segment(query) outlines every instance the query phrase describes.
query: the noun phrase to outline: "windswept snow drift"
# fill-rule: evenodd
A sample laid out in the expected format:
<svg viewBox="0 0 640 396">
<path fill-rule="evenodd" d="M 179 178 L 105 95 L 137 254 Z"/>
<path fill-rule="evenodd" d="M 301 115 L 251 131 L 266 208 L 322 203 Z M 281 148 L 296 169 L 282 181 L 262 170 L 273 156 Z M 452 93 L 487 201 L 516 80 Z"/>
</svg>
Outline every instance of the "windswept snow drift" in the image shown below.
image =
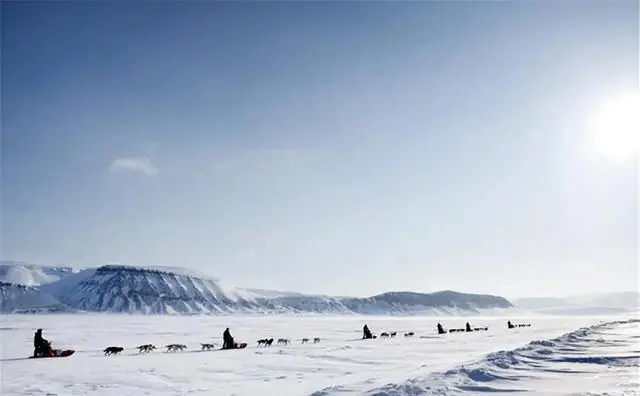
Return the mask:
<svg viewBox="0 0 640 396">
<path fill-rule="evenodd" d="M 594 392 L 601 391 L 606 393 L 617 390 L 622 394 L 640 394 L 640 384 L 636 376 L 640 365 L 640 353 L 637 338 L 640 333 L 640 319 L 608 322 L 579 329 L 553 339 L 533 341 L 523 347 L 491 353 L 479 360 L 442 372 L 431 373 L 423 377 L 415 377 L 400 383 L 392 383 L 362 393 L 372 396 L 450 395 L 466 393 L 500 393 L 539 392 L 544 389 L 544 394 L 565 394 L 565 389 L 574 387 L 573 392 Z M 353 386 L 337 386 L 315 392 L 312 396 L 334 396 L 354 392 Z M 597 375 L 605 375 L 622 368 L 622 375 L 618 375 L 613 384 L 609 382 L 586 381 L 586 377 Z M 580 386 L 567 386 L 566 380 L 571 380 Z"/>
</svg>

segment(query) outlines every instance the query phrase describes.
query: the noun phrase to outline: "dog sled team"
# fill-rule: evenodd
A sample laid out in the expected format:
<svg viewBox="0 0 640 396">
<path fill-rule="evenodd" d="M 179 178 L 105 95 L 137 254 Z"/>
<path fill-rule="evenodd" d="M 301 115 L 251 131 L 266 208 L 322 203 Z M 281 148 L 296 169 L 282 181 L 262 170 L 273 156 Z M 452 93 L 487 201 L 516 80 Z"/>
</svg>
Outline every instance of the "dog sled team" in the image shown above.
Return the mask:
<svg viewBox="0 0 640 396">
<path fill-rule="evenodd" d="M 465 332 L 488 331 L 488 327 L 472 327 L 468 321 L 463 328 L 454 328 L 447 330 L 439 323 L 437 323 L 437 333 L 442 335 L 443 334 L 458 332 Z M 365 324 L 363 328 L 363 335 L 362 339 L 374 339 L 378 337 L 372 334 L 368 326 Z M 514 325 L 510 320 L 507 323 L 507 328 L 510 329 L 522 327 L 530 327 L 532 324 L 518 324 Z M 392 331 L 394 332 L 383 332 L 380 334 L 380 338 L 392 338 L 396 336 L 398 332 Z M 410 337 L 414 335 L 413 331 L 404 334 L 405 337 Z"/>
<path fill-rule="evenodd" d="M 257 340 L 257 342 L 258 346 L 262 346 L 267 347 L 272 345 L 275 339 L 271 338 L 264 338 L 266 339 L 261 339 Z M 291 343 L 291 339 L 280 338 L 276 341 L 278 345 L 290 345 Z M 310 338 L 303 338 L 300 340 L 302 344 L 309 343 L 311 340 Z M 318 343 L 322 340 L 318 337 L 315 337 L 312 339 L 313 343 L 316 344 Z"/>
<path fill-rule="evenodd" d="M 42 333 L 42 329 L 37 329 L 34 336 L 34 352 L 33 357 L 48 357 L 67 356 L 74 353 L 73 349 L 64 351 L 52 349 L 50 342 L 43 337 Z M 230 333 L 230 329 L 226 328 L 223 333 L 223 341 L 222 350 L 237 349 L 242 349 L 246 347 L 247 343 L 237 343 Z M 488 327 L 472 327 L 468 321 L 463 328 L 457 328 L 449 329 L 448 333 L 461 332 L 488 331 Z M 111 346 L 104 349 L 103 351 L 106 356 L 120 354 L 125 348 L 117 346 Z M 170 344 L 165 347 L 167 352 L 184 351 L 188 347 L 183 344 Z M 157 349 L 155 345 L 151 344 L 145 344 L 137 347 L 139 353 L 148 353 Z M 373 335 L 366 323 L 363 327 L 363 334 L 362 339 L 376 339 L 377 335 Z M 258 346 L 270 347 L 274 342 L 274 338 L 264 338 L 257 341 Z M 381 332 L 379 338 L 393 338 L 397 336 L 397 331 Z M 509 320 L 507 323 L 507 328 L 512 329 L 531 326 L 531 324 L 514 324 Z M 212 343 L 201 343 L 201 349 L 202 351 L 215 349 L 216 345 Z M 289 339 L 279 338 L 276 345 L 290 345 L 291 341 Z M 447 331 L 440 323 L 437 323 L 437 334 L 447 334 Z M 301 344 L 310 343 L 310 338 L 301 338 Z M 412 337 L 415 333 L 411 331 L 403 334 L 406 337 Z M 313 344 L 320 343 L 320 337 L 313 337 Z"/>
</svg>

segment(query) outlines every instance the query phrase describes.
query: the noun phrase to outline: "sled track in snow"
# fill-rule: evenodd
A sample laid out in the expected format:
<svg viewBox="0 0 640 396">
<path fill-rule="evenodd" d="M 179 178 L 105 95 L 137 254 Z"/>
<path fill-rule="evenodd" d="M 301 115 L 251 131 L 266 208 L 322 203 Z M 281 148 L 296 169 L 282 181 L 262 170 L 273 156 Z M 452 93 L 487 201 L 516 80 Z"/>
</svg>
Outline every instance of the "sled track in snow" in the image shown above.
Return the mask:
<svg viewBox="0 0 640 396">
<path fill-rule="evenodd" d="M 575 374 L 586 374 L 582 365 L 598 365 L 613 369 L 620 368 L 640 368 L 640 351 L 637 347 L 637 335 L 614 332 L 621 327 L 635 327 L 637 332 L 640 323 L 639 319 L 609 322 L 581 328 L 549 340 L 536 340 L 522 347 L 490 353 L 483 358 L 454 368 L 444 372 L 429 373 L 425 376 L 412 378 L 400 383 L 394 383 L 370 390 L 364 394 L 371 396 L 449 395 L 470 392 L 474 394 L 487 392 L 492 393 L 510 393 L 531 392 L 531 390 L 518 388 L 519 380 L 532 380 L 540 373 Z M 310 396 L 330 396 L 351 393 L 362 388 L 362 383 L 352 386 L 333 386 L 314 392 Z M 636 346 L 631 353 L 617 354 L 605 353 L 610 349 L 632 346 Z M 635 383 L 630 385 L 634 390 L 630 393 L 623 391 L 624 395 L 640 395 L 640 385 Z M 591 354 L 589 350 L 595 347 L 606 352 Z"/>
<path fill-rule="evenodd" d="M 180 354 L 206 353 L 219 352 L 223 352 L 228 350 L 217 349 L 209 350 L 188 350 L 172 352 L 162 351 L 144 353 L 132 352 L 138 348 L 129 348 L 129 352 L 116 355 L 105 356 L 103 350 L 78 350 L 71 356 L 82 355 L 94 358 L 105 358 L 114 359 L 122 357 L 147 357 L 170 356 Z M 28 360 L 33 360 L 29 357 L 18 357 L 14 358 L 6 358 L 0 359 L 0 363 L 5 362 Z M 258 348 L 248 346 L 237 350 L 257 349 Z M 72 358 L 70 355 L 68 358 Z"/>
</svg>

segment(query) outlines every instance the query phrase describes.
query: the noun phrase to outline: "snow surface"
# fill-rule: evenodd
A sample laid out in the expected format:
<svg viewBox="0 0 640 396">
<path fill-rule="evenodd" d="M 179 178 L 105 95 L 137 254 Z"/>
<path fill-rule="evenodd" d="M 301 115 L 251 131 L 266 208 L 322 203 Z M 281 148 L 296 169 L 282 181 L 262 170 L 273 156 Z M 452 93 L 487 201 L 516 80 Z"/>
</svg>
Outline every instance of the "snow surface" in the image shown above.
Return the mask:
<svg viewBox="0 0 640 396">
<path fill-rule="evenodd" d="M 533 394 L 556 395 L 581 394 L 640 395 L 638 373 L 640 325 L 638 315 L 619 317 L 544 317 L 510 318 L 515 323 L 533 323 L 532 327 L 507 330 L 504 318 L 353 317 L 193 316 L 184 317 L 78 314 L 74 315 L 0 315 L 0 394 L 5 395 L 249 395 L 339 395 L 345 393 L 384 396 L 475 394 L 505 390 L 526 390 Z M 77 349 L 75 356 L 57 359 L 26 359 L 32 351 L 33 330 L 40 327 L 56 347 Z M 249 342 L 245 350 L 200 352 L 200 342 L 214 342 L 220 345 L 220 336 L 225 327 L 229 327 L 236 340 Z M 167 354 L 163 349 L 147 354 L 138 355 L 135 346 L 151 342 L 160 347 L 172 343 L 186 344 L 189 350 Z M 435 334 L 437 320 L 447 328 L 462 327 L 468 319 L 475 327 L 488 326 L 488 332 Z M 366 322 L 374 333 L 397 331 L 399 336 L 392 339 L 361 340 L 361 327 Z M 293 342 L 288 346 L 256 347 L 255 340 L 265 337 L 288 338 Z M 113 345 L 126 347 L 121 356 L 104 357 L 101 349 Z M 321 343 L 300 344 L 301 337 L 321 337 Z M 415 331 L 415 337 L 406 338 L 400 333 Z"/>
</svg>

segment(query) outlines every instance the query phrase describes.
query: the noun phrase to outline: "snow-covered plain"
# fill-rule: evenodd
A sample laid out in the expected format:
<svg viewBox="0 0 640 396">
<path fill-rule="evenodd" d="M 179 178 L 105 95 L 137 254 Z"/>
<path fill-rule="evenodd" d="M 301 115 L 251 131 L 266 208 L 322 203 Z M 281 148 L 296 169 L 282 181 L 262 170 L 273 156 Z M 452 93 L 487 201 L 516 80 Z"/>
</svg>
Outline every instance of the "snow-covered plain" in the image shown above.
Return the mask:
<svg viewBox="0 0 640 396">
<path fill-rule="evenodd" d="M 640 325 L 637 314 L 612 317 L 547 317 L 509 318 L 515 322 L 532 323 L 533 327 L 507 330 L 505 318 L 462 318 L 330 316 L 144 316 L 78 314 L 74 315 L 0 315 L 0 395 L 11 395 L 330 395 L 349 394 L 385 395 L 474 394 L 504 390 L 525 390 L 534 394 L 553 395 L 582 394 L 639 395 Z M 33 330 L 40 327 L 56 347 L 77 349 L 74 356 L 57 359 L 25 359 L 32 351 Z M 246 341 L 250 346 L 244 350 L 200 352 L 200 343 L 215 342 L 219 347 L 222 330 L 228 326 L 237 341 Z M 489 332 L 434 334 L 438 320 L 447 328 L 462 327 L 468 319 L 474 327 L 489 326 Z M 359 340 L 364 322 L 375 332 L 398 331 L 398 337 L 391 339 Z M 289 346 L 256 347 L 255 340 L 267 337 L 292 339 Z M 126 347 L 120 356 L 104 357 L 101 350 L 111 345 Z M 168 353 L 162 347 L 171 343 L 187 344 L 189 351 Z M 156 344 L 160 350 L 140 355 L 134 347 L 148 343 Z M 321 337 L 320 343 L 300 344 L 302 337 Z M 403 337 L 408 330 L 416 333 L 414 337 Z"/>
</svg>

